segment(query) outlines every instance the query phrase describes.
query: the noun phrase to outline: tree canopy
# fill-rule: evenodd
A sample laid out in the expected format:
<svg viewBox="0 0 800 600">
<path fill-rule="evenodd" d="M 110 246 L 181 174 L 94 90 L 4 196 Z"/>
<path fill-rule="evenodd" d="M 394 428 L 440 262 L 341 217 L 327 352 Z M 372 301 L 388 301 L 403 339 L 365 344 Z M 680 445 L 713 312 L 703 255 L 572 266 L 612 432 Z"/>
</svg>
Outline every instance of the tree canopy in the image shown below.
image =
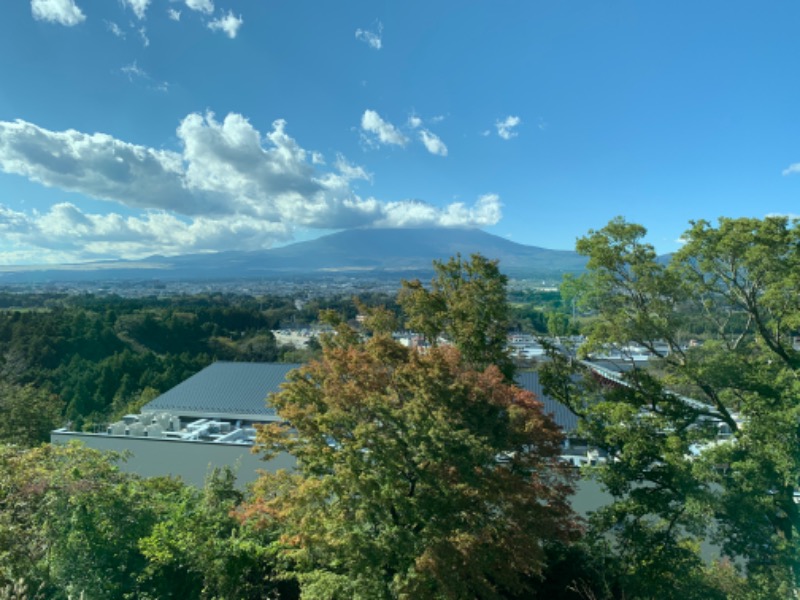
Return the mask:
<svg viewBox="0 0 800 600">
<path fill-rule="evenodd" d="M 800 355 L 793 344 L 800 325 L 800 229 L 799 222 L 777 217 L 764 219 L 720 219 L 718 226 L 699 220 L 684 234 L 684 246 L 668 262 L 658 259 L 652 247 L 643 240 L 647 230 L 618 218 L 578 241 L 577 250 L 588 257 L 589 273 L 582 279 L 580 296 L 584 311 L 594 314 L 584 352 L 638 344 L 657 357 L 645 368 L 630 362 L 622 386 L 600 382 L 581 366 L 584 377 L 574 378 L 574 361 L 555 354 L 544 375 L 549 391 L 581 414 L 583 431 L 590 441 L 609 453 L 609 462 L 595 473 L 615 498 L 615 503 L 595 515 L 594 526 L 617 540 L 639 594 L 684 597 L 699 590 L 692 578 L 678 576 L 676 564 L 688 572 L 701 573 L 700 542 L 711 541 L 745 580 L 732 597 L 790 597 L 800 585 L 800 512 L 797 500 L 800 478 Z"/>
<path fill-rule="evenodd" d="M 255 497 L 242 512 L 243 518 L 278 528 L 286 572 L 299 580 L 304 598 L 499 598 L 524 591 L 543 572 L 546 542 L 571 539 L 578 531 L 568 501 L 574 475 L 559 459 L 562 434 L 533 395 L 511 384 L 492 359 L 497 332 L 487 324 L 480 335 L 487 347 L 478 347 L 476 330 L 459 321 L 475 313 L 503 316 L 502 308 L 478 305 L 505 301 L 504 296 L 479 296 L 485 291 L 503 289 L 495 264 L 475 256 L 472 263 L 453 261 L 433 293 L 411 284 L 413 323 L 427 325 L 432 339 L 445 329 L 466 348 L 438 344 L 424 351 L 403 347 L 384 330 L 388 315 L 380 312 L 367 320 L 374 333 L 366 338 L 341 322 L 336 335 L 323 338 L 323 357 L 291 373 L 282 391 L 269 400 L 286 423 L 261 428 L 258 439 L 265 455 L 286 451 L 298 458 L 296 472 L 263 473 L 254 489 Z"/>
<path fill-rule="evenodd" d="M 65 600 L 69 598 L 150 599 L 186 598 L 242 600 L 264 598 L 296 598 L 296 585 L 273 578 L 274 559 L 269 550 L 273 532 L 241 525 L 231 512 L 243 496 L 234 487 L 231 469 L 211 473 L 203 491 L 183 484 L 179 480 L 162 478 L 144 479 L 122 471 L 117 463 L 124 458 L 116 453 L 104 453 L 75 444 L 45 445 L 29 450 L 0 444 L 0 598 Z"/>
<path fill-rule="evenodd" d="M 458 348 L 467 363 L 479 369 L 492 365 L 497 366 L 510 382 L 515 369 L 507 351 L 507 338 L 510 321 L 509 308 L 506 295 L 507 277 L 500 272 L 497 261 L 488 259 L 479 254 L 473 254 L 468 261 L 457 255 L 446 262 L 434 261 L 435 276 L 428 289 L 418 280 L 404 281 L 398 300 L 407 318 L 406 322 L 408 327 L 423 334 L 429 343 L 436 345 L 440 337 L 444 337 Z"/>
</svg>

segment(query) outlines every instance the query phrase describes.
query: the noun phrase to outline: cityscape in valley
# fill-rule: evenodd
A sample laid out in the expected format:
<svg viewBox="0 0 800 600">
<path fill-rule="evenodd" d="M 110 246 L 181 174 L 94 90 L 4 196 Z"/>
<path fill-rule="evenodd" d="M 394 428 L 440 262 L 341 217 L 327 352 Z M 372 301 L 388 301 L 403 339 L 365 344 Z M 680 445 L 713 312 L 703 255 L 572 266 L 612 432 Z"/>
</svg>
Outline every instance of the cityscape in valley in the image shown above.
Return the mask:
<svg viewBox="0 0 800 600">
<path fill-rule="evenodd" d="M 22 0 L 0 3 L 0 600 L 800 600 L 800 589 L 800 81 L 798 77 L 800 3 L 588 1 L 437 2 L 177 0 Z"/>
</svg>

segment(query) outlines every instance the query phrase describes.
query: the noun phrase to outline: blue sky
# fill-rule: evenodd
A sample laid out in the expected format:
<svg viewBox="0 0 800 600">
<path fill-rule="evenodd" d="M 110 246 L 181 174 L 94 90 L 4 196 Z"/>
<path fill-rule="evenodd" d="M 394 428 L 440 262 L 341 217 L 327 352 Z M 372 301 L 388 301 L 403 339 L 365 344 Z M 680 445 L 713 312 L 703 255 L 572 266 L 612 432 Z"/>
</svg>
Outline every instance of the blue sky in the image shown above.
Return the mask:
<svg viewBox="0 0 800 600">
<path fill-rule="evenodd" d="M 0 264 L 62 262 L 271 247 L 351 227 L 469 226 L 530 245 L 571 250 L 577 237 L 619 215 L 648 227 L 650 240 L 660 252 L 674 251 L 690 220 L 800 213 L 800 180 L 800 6 L 797 2 L 579 1 L 364 1 L 339 3 L 303 0 L 15 0 L 0 3 Z"/>
</svg>

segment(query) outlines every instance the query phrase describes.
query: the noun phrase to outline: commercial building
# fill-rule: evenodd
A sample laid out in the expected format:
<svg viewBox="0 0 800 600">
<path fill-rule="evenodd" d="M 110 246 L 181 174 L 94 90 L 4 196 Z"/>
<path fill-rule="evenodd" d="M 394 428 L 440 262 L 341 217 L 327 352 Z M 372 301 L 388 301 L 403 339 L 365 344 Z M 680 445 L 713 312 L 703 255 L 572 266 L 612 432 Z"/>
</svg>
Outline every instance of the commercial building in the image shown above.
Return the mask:
<svg viewBox="0 0 800 600">
<path fill-rule="evenodd" d="M 259 469 L 271 471 L 292 468 L 294 457 L 284 454 L 266 462 L 252 452 L 258 425 L 281 420 L 267 400 L 270 394 L 279 391 L 289 372 L 301 364 L 216 362 L 209 366 L 147 404 L 139 415 L 128 415 L 97 433 L 74 432 L 64 428 L 51 432 L 51 443 L 67 443 L 72 440 L 80 440 L 89 447 L 126 453 L 127 457 L 121 468 L 147 477 L 166 475 L 179 476 L 188 483 L 200 486 L 212 468 L 230 465 L 236 469 L 240 485 L 254 480 Z M 544 405 L 544 409 L 567 434 L 565 457 L 576 465 L 584 461 L 585 449 L 568 436 L 577 427 L 577 418 L 568 408 L 544 394 L 536 373 L 526 372 L 519 375 L 518 382 L 521 387 L 533 392 Z"/>
<path fill-rule="evenodd" d="M 241 484 L 254 480 L 258 469 L 274 470 L 291 468 L 294 464 L 292 456 L 282 455 L 266 462 L 252 452 L 257 425 L 280 420 L 266 400 L 271 393 L 278 392 L 289 371 L 298 368 L 299 364 L 216 362 L 145 405 L 140 415 L 126 415 L 123 419 L 108 426 L 105 431 L 96 433 L 76 432 L 64 428 L 51 432 L 51 443 L 65 443 L 78 439 L 91 448 L 124 452 L 127 456 L 122 468 L 144 476 L 177 475 L 188 483 L 200 486 L 212 468 L 229 465 L 236 469 Z"/>
</svg>

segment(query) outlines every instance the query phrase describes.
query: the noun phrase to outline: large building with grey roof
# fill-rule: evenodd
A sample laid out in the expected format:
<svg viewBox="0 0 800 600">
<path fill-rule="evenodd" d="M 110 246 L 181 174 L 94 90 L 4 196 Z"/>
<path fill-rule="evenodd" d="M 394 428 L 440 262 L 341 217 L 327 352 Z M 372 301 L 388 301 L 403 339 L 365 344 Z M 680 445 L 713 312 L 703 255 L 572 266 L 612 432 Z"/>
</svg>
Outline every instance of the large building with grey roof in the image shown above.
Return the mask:
<svg viewBox="0 0 800 600">
<path fill-rule="evenodd" d="M 201 485 L 213 467 L 234 466 L 241 484 L 254 480 L 258 469 L 276 470 L 281 468 L 288 469 L 294 465 L 294 458 L 282 454 L 265 463 L 257 454 L 252 453 L 257 425 L 280 420 L 268 402 L 269 395 L 278 392 L 290 371 L 300 366 L 296 364 L 215 362 L 145 405 L 139 415 L 127 415 L 98 433 L 76 432 L 64 428 L 51 432 L 51 443 L 64 443 L 77 439 L 92 448 L 124 452 L 127 456 L 122 468 L 146 476 L 177 476 L 194 485 Z"/>
<path fill-rule="evenodd" d="M 75 432 L 62 428 L 51 433 L 51 441 L 58 444 L 78 440 L 93 448 L 124 452 L 129 455 L 122 468 L 147 476 L 171 475 L 179 476 L 189 483 L 201 486 L 211 468 L 232 465 L 237 470 L 241 484 L 254 480 L 259 469 L 273 470 L 291 468 L 295 462 L 291 456 L 281 455 L 268 462 L 263 462 L 252 450 L 255 441 L 256 425 L 281 420 L 267 400 L 270 394 L 278 392 L 290 372 L 301 364 L 215 362 L 145 405 L 140 415 L 128 415 L 97 433 Z M 577 424 L 577 418 L 567 407 L 546 395 L 542 389 L 536 372 L 520 373 L 517 379 L 519 386 L 534 393 L 543 404 L 544 409 L 567 434 L 567 440 Z"/>
<path fill-rule="evenodd" d="M 203 418 L 263 422 L 277 419 L 275 411 L 267 402 L 268 395 L 279 391 L 289 372 L 301 366 L 297 364 L 279 363 L 254 363 L 216 362 L 192 376 L 147 404 L 143 409 L 148 412 L 167 412 L 187 418 Z"/>
</svg>

